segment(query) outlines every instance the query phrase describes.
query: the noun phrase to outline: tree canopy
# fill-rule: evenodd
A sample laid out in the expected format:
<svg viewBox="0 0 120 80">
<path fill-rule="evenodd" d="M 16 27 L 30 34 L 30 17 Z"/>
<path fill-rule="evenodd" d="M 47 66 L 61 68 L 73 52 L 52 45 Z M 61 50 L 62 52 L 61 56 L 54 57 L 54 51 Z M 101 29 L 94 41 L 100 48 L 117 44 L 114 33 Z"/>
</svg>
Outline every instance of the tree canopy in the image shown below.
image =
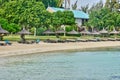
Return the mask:
<svg viewBox="0 0 120 80">
<path fill-rule="evenodd" d="M 4 1 L 6 0 L 1 0 L 0 3 L 1 4 L 0 11 L 0 17 L 5 19 L 6 21 L 4 22 L 7 22 L 6 29 L 13 33 L 14 33 L 19 30 L 15 27 L 18 27 L 18 25 L 20 30 L 20 26 L 22 27 L 24 26 L 29 29 L 33 28 L 34 27 L 38 28 L 43 27 L 47 29 L 51 26 L 56 26 L 54 27 L 59 26 L 63 24 L 68 25 L 74 24 L 73 23 L 75 22 L 74 19 L 73 13 L 69 11 L 60 12 L 60 11 L 53 13 L 49 13 L 46 9 L 46 8 L 48 5 L 53 6 L 57 6 L 57 4 L 58 0 L 8 0 Z M 17 30 L 15 31 L 11 29 L 13 28 L 9 29 L 8 30 L 8 24 L 11 24 L 9 26 L 10 28 L 10 26 L 12 27 Z M 1 24 L 3 25 L 2 22 Z"/>
<path fill-rule="evenodd" d="M 113 29 L 114 28 L 120 29 L 120 15 L 118 9 L 117 11 L 117 7 L 114 6 L 120 4 L 116 1 L 118 0 L 112 0 L 110 3 L 110 0 L 107 0 L 105 6 L 100 8 L 97 10 L 93 8 L 92 9 L 92 10 L 89 17 L 90 17 L 88 22 L 85 24 L 90 27 L 99 29 L 99 30 L 103 28 L 103 27 L 108 29 L 109 30 Z"/>
</svg>

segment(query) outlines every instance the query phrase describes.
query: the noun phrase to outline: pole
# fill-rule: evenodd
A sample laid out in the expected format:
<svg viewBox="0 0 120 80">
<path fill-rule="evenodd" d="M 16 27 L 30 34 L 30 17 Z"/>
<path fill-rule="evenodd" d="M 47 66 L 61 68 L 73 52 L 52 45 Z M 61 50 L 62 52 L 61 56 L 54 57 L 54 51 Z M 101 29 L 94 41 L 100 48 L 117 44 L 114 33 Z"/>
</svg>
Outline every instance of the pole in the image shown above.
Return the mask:
<svg viewBox="0 0 120 80">
<path fill-rule="evenodd" d="M 65 25 L 64 27 L 64 32 L 65 30 L 66 31 Z M 66 36 L 65 32 L 64 33 L 64 38 Z"/>
<path fill-rule="evenodd" d="M 36 36 L 36 28 L 34 28 L 34 36 Z"/>
</svg>

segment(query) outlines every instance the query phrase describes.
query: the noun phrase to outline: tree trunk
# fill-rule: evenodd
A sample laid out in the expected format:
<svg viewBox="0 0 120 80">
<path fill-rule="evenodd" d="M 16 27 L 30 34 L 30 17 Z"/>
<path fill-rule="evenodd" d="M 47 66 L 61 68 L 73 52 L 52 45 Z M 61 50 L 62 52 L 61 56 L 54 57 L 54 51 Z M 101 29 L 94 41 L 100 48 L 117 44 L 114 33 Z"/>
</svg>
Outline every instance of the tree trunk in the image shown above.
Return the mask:
<svg viewBox="0 0 120 80">
<path fill-rule="evenodd" d="M 23 42 L 27 41 L 25 39 L 25 35 L 23 34 L 21 34 L 21 41 Z"/>
<path fill-rule="evenodd" d="M 0 36 L 0 40 L 2 41 L 3 40 L 3 36 Z"/>
</svg>

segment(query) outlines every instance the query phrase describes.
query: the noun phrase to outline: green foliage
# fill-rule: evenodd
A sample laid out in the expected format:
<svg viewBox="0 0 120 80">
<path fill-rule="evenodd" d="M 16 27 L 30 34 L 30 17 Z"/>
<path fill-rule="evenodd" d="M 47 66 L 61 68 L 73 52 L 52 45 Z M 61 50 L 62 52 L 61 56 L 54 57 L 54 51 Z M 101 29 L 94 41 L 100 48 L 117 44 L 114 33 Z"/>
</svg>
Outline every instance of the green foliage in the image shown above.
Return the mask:
<svg viewBox="0 0 120 80">
<path fill-rule="evenodd" d="M 43 24 L 39 23 L 42 22 L 43 17 L 44 19 L 43 15 L 45 12 L 46 11 L 44 6 L 42 2 L 37 2 L 34 0 L 29 1 L 31 0 L 14 0 L 16 1 L 12 1 L 6 2 L 7 3 L 3 4 L 2 9 L 4 10 L 4 14 L 2 16 L 6 18 L 7 19 L 9 20 L 7 21 L 14 23 L 27 26 L 27 25 L 31 26 L 35 26 L 37 27 Z M 2 11 L 1 9 L 0 11 Z"/>
<path fill-rule="evenodd" d="M 69 31 L 76 30 L 77 32 L 77 27 L 74 25 L 67 25 L 66 27 L 66 31 L 69 32 Z"/>
<path fill-rule="evenodd" d="M 61 11 L 56 11 L 58 12 L 53 13 L 52 22 L 52 24 L 55 28 L 56 31 L 63 23 L 63 16 L 62 18 L 63 15 Z"/>
<path fill-rule="evenodd" d="M 54 7 L 57 7 L 57 4 L 58 0 L 41 0 L 47 9 L 48 6 Z"/>
<path fill-rule="evenodd" d="M 55 30 L 60 29 L 60 26 L 63 25 L 70 25 L 75 24 L 74 13 L 73 15 L 72 11 L 66 11 L 60 12 L 62 11 L 58 11 L 54 13 L 53 14 L 52 19 L 52 23 L 55 28 Z"/>
<path fill-rule="evenodd" d="M 12 24 L 7 25 L 7 29 L 5 29 L 12 33 L 18 33 L 16 32 L 20 31 L 20 26 L 14 23 L 10 23 Z"/>
<path fill-rule="evenodd" d="M 39 27 L 41 28 L 37 28 L 36 34 L 39 35 L 43 35 L 43 33 L 45 30 L 45 28 Z"/>
<path fill-rule="evenodd" d="M 120 26 L 120 22 L 119 24 L 120 18 L 120 14 L 117 12 L 111 12 L 110 9 L 106 8 L 102 8 L 101 10 L 96 11 L 92 11 L 90 15 L 90 18 L 87 24 L 87 26 L 90 26 L 91 28 L 91 26 L 100 30 L 101 29 L 104 27 L 104 28 L 111 29 L 111 27 L 114 27 L 112 26 L 116 27 Z"/>
<path fill-rule="evenodd" d="M 3 29 L 5 29 L 11 33 L 15 33 L 19 31 L 20 29 L 19 25 L 18 25 L 14 23 L 8 23 L 8 21 L 6 19 L 2 18 L 0 18 L 0 25 L 1 25 Z"/>
<path fill-rule="evenodd" d="M 107 0 L 105 4 L 105 7 L 109 8 L 111 11 L 118 11 L 119 8 L 120 10 L 120 5 L 119 0 Z"/>
<path fill-rule="evenodd" d="M 63 14 L 64 21 L 63 24 L 68 25 L 76 24 L 75 23 L 74 15 L 72 11 L 65 11 L 63 12 L 64 16 Z"/>
<path fill-rule="evenodd" d="M 12 33 L 17 33 L 20 29 L 23 25 L 24 26 L 28 29 L 31 29 L 32 32 L 34 32 L 33 29 L 33 27 L 35 27 L 41 32 L 37 34 L 41 34 L 42 30 L 43 29 L 49 29 L 49 28 L 53 30 L 53 29 L 56 30 L 59 28 L 60 28 L 60 26 L 64 24 L 65 25 L 70 25 L 75 24 L 75 21 L 73 13 L 70 11 L 65 11 L 61 12 L 59 11 L 55 13 L 52 13 L 54 14 L 48 12 L 45 7 L 49 6 L 48 5 L 56 7 L 59 1 L 57 0 L 0 0 L 0 17 L 3 17 L 1 18 L 0 18 L 0 22 L 4 29 L 5 29 Z"/>
</svg>

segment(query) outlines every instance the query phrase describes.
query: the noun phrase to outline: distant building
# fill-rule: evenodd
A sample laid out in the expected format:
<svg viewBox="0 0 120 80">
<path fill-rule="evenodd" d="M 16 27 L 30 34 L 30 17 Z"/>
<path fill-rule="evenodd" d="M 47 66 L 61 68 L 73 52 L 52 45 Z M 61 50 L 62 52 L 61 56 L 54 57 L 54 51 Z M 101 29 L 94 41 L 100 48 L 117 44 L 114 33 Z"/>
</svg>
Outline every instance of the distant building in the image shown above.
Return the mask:
<svg viewBox="0 0 120 80">
<path fill-rule="evenodd" d="M 69 10 L 73 12 L 75 20 L 75 23 L 80 26 L 83 24 L 85 23 L 83 22 L 85 22 L 89 19 L 89 15 L 83 12 L 84 11 L 74 10 Z M 66 10 L 62 8 L 48 7 L 47 10 L 48 11 L 52 13 L 55 12 L 60 11 L 64 11 Z"/>
</svg>

